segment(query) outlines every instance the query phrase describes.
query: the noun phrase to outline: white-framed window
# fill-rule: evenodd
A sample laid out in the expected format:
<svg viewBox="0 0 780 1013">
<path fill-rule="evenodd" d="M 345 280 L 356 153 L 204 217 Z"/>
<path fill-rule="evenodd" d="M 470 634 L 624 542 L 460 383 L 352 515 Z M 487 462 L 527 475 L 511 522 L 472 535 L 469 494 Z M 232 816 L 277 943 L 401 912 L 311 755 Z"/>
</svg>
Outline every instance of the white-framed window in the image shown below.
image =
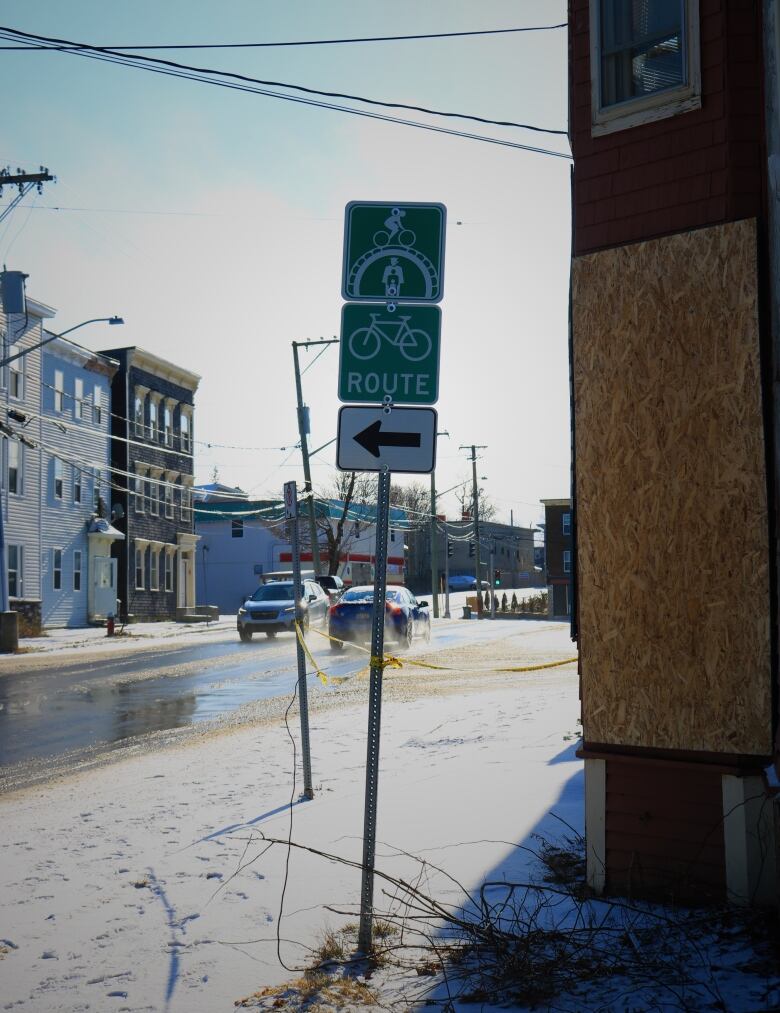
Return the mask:
<svg viewBox="0 0 780 1013">
<path fill-rule="evenodd" d="M 180 494 L 181 498 L 180 503 L 180 519 L 187 522 L 190 518 L 190 489 L 186 486 L 182 485 Z"/>
<path fill-rule="evenodd" d="M 150 397 L 149 402 L 149 414 L 148 435 L 151 440 L 158 440 L 159 418 L 159 407 L 158 402 L 154 397 Z"/>
<path fill-rule="evenodd" d="M 73 502 L 79 505 L 82 501 L 82 475 L 81 470 L 74 465 L 73 470 Z"/>
<path fill-rule="evenodd" d="M 84 384 L 83 378 L 75 378 L 74 387 L 74 418 L 79 420 L 83 419 Z"/>
<path fill-rule="evenodd" d="M 59 500 L 63 500 L 64 476 L 64 467 L 61 458 L 53 457 L 53 494 L 55 499 Z"/>
<path fill-rule="evenodd" d="M 150 560 L 150 590 L 159 590 L 159 550 L 152 546 L 149 548 Z"/>
<path fill-rule="evenodd" d="M 154 475 L 150 480 L 150 498 L 149 502 L 150 506 L 150 514 L 153 516 L 159 516 L 159 500 L 160 486 L 158 476 Z"/>
<path fill-rule="evenodd" d="M 54 411 L 62 413 L 64 409 L 64 375 L 62 370 L 55 370 L 54 377 Z"/>
<path fill-rule="evenodd" d="M 62 549 L 54 548 L 52 551 L 52 585 L 54 590 L 62 590 Z"/>
<path fill-rule="evenodd" d="M 100 470 L 96 470 L 94 473 L 93 496 L 93 511 L 98 512 L 100 505 L 102 478 L 102 474 Z"/>
<path fill-rule="evenodd" d="M 596 135 L 627 128 L 701 107 L 699 39 L 699 0 L 590 0 L 591 58 L 592 132 Z"/>
<path fill-rule="evenodd" d="M 163 488 L 163 492 L 165 507 L 165 517 L 169 519 L 174 519 L 174 509 L 173 488 L 172 483 L 173 479 L 171 475 L 168 475 Z"/>
<path fill-rule="evenodd" d="M 135 550 L 135 588 L 142 591 L 145 587 L 145 548 L 136 545 Z"/>
<path fill-rule="evenodd" d="M 164 585 L 166 591 L 173 591 L 173 564 L 174 554 L 169 551 L 165 551 L 165 568 Z"/>
<path fill-rule="evenodd" d="M 142 437 L 144 436 L 144 405 L 145 399 L 142 392 L 136 390 L 134 402 L 134 413 L 135 435 Z"/>
<path fill-rule="evenodd" d="M 233 519 L 231 522 L 231 538 L 243 538 L 244 534 L 244 524 L 243 517 L 239 519 Z"/>
<path fill-rule="evenodd" d="M 164 441 L 166 446 L 172 446 L 173 442 L 173 415 L 171 406 L 166 404 L 164 411 Z"/>
<path fill-rule="evenodd" d="M 144 513 L 144 472 L 138 469 L 135 476 L 134 483 L 134 508 L 136 513 Z"/>
<path fill-rule="evenodd" d="M 572 554 L 571 550 L 565 549 L 567 550 L 563 550 L 563 573 L 571 573 Z"/>
<path fill-rule="evenodd" d="M 183 452 L 189 453 L 191 450 L 191 420 L 189 414 L 186 410 L 180 410 L 180 447 Z"/>
<path fill-rule="evenodd" d="M 95 384 L 93 390 L 93 424 L 98 425 L 102 424 L 102 389 L 99 384 Z"/>
<path fill-rule="evenodd" d="M 24 356 L 9 364 L 9 396 L 21 401 L 24 396 Z M 11 356 L 16 354 L 21 351 L 19 345 L 11 345 L 8 350 L 8 355 Z"/>
<path fill-rule="evenodd" d="M 8 590 L 9 597 L 19 598 L 23 597 L 23 545 L 9 544 L 7 550 Z"/>
<path fill-rule="evenodd" d="M 571 516 L 570 512 L 564 512 L 562 515 L 562 531 L 563 535 L 569 535 L 571 532 Z"/>
<path fill-rule="evenodd" d="M 7 470 L 7 487 L 10 494 L 21 495 L 23 491 L 23 472 L 22 467 L 23 449 L 21 444 L 16 440 L 12 439 L 5 441 L 7 446 L 8 463 Z"/>
<path fill-rule="evenodd" d="M 74 592 L 79 592 L 82 588 L 82 554 L 81 550 L 74 550 L 73 557 L 73 588 Z"/>
</svg>

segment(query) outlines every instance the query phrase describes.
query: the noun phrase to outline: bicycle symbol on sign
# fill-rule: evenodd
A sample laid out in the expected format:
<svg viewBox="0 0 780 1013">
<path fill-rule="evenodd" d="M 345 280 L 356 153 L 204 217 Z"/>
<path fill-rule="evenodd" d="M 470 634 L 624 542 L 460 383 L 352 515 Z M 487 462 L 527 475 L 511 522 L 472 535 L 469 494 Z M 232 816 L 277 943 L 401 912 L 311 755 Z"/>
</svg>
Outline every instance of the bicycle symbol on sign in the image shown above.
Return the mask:
<svg viewBox="0 0 780 1013">
<path fill-rule="evenodd" d="M 398 348 L 402 356 L 410 362 L 420 362 L 431 353 L 432 343 L 430 336 L 421 329 L 411 328 L 408 322 L 411 316 L 401 316 L 393 320 L 378 320 L 379 313 L 371 313 L 371 324 L 357 329 L 348 337 L 349 352 L 357 359 L 364 361 L 371 360 L 379 354 L 383 340 L 393 346 Z"/>
</svg>

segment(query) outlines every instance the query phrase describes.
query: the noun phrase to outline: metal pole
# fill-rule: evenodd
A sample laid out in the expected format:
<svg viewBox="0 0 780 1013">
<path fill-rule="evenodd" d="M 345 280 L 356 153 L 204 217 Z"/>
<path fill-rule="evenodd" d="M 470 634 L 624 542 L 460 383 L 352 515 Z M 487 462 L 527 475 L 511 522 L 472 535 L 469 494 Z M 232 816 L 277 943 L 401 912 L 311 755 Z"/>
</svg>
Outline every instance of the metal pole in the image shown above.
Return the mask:
<svg viewBox="0 0 780 1013">
<path fill-rule="evenodd" d="M 315 507 L 313 498 L 307 438 L 304 421 L 304 410 L 298 352 L 298 342 L 293 341 L 294 365 L 297 403 L 297 415 L 304 476 L 304 492 L 308 499 L 309 534 L 311 543 L 312 563 L 315 577 L 320 575 L 320 562 L 319 543 L 317 535 L 315 517 Z"/>
<path fill-rule="evenodd" d="M 434 618 L 439 618 L 439 603 L 438 598 L 439 588 L 437 546 L 436 515 L 436 501 L 435 472 L 431 472 L 430 483 L 430 508 L 431 512 L 430 531 L 430 536 L 431 548 L 430 552 L 431 560 L 431 571 L 433 606 L 433 614 Z"/>
<path fill-rule="evenodd" d="M 491 544 L 490 558 L 489 556 L 490 575 L 489 580 L 491 591 L 491 619 L 495 620 L 496 609 L 495 598 L 495 546 Z"/>
<path fill-rule="evenodd" d="M 479 514 L 478 493 L 476 467 L 476 446 L 472 444 L 472 473 L 473 495 L 473 513 L 474 527 L 477 595 L 477 605 L 478 619 L 482 619 L 483 607 L 483 601 L 481 587 L 481 566 L 480 547 Z"/>
<path fill-rule="evenodd" d="M 314 795 L 312 783 L 309 726 L 305 652 L 299 638 L 296 634 L 298 685 L 304 783 L 303 797 L 307 799 L 313 799 Z M 301 574 L 298 517 L 297 490 L 293 481 L 290 501 L 294 514 L 289 520 L 291 531 L 295 616 L 299 629 L 303 631 L 303 611 L 301 605 Z M 288 497 L 284 496 L 287 503 Z"/>
<path fill-rule="evenodd" d="M 445 554 L 445 605 L 444 618 L 451 618 L 449 603 L 449 545 L 446 522 L 446 520 L 443 525 L 444 532 Z"/>
<path fill-rule="evenodd" d="M 358 950 L 365 954 L 370 952 L 372 944 L 373 889 L 377 815 L 378 776 L 381 715 L 387 552 L 388 524 L 391 475 L 389 471 L 379 472 L 378 486 L 376 560 L 372 622 L 369 708 L 362 874 L 361 903 L 358 942 Z"/>
</svg>

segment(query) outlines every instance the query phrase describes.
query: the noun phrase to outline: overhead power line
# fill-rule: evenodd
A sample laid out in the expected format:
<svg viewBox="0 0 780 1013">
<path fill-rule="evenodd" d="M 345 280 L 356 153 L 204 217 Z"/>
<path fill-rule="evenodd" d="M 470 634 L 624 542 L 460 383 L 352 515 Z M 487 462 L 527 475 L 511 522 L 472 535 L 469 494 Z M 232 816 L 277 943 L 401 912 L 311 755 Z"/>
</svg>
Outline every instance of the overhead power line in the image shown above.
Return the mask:
<svg viewBox="0 0 780 1013">
<path fill-rule="evenodd" d="M 551 25 L 516 27 L 509 28 L 387 36 L 264 42 L 167 44 L 119 45 L 112 45 L 105 47 L 116 51 L 139 50 L 151 51 L 158 50 L 245 49 L 320 46 L 365 43 L 426 40 L 481 36 L 491 36 L 508 34 L 546 31 L 567 28 L 568 22 Z M 46 49 L 51 47 L 42 46 L 3 46 L 0 50 Z"/>
<path fill-rule="evenodd" d="M 306 95 L 351 101 L 378 107 L 411 111 L 446 118 L 463 119 L 487 125 L 517 128 L 559 136 L 567 136 L 567 131 L 511 121 L 497 120 L 465 113 L 436 110 L 422 106 L 374 99 L 347 93 L 327 91 L 279 81 L 261 79 L 237 73 L 190 65 L 153 57 L 126 54 L 108 48 L 51 37 L 41 36 L 6 27 L 0 25 L 0 37 L 20 38 L 43 44 L 42 48 L 77 56 L 86 56 L 163 73 L 215 83 L 214 77 L 227 86 L 234 82 L 266 88 L 286 88 Z M 294 96 L 282 96 L 278 93 L 273 93 L 274 97 L 285 97 L 294 101 Z"/>
</svg>

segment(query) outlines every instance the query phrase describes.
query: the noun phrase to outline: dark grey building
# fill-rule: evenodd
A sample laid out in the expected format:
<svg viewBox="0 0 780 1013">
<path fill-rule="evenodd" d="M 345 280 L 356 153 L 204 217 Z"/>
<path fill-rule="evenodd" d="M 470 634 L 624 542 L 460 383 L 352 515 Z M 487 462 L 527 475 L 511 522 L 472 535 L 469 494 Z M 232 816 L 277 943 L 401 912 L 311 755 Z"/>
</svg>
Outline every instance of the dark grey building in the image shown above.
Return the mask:
<svg viewBox="0 0 780 1013">
<path fill-rule="evenodd" d="M 195 544 L 192 503 L 194 395 L 201 377 L 136 346 L 109 350 L 103 353 L 118 361 L 119 367 L 112 382 L 111 456 L 112 476 L 111 516 L 113 524 L 125 534 L 125 540 L 115 543 L 113 550 L 117 557 L 120 614 L 138 619 L 174 618 L 196 604 L 195 579 Z"/>
</svg>

